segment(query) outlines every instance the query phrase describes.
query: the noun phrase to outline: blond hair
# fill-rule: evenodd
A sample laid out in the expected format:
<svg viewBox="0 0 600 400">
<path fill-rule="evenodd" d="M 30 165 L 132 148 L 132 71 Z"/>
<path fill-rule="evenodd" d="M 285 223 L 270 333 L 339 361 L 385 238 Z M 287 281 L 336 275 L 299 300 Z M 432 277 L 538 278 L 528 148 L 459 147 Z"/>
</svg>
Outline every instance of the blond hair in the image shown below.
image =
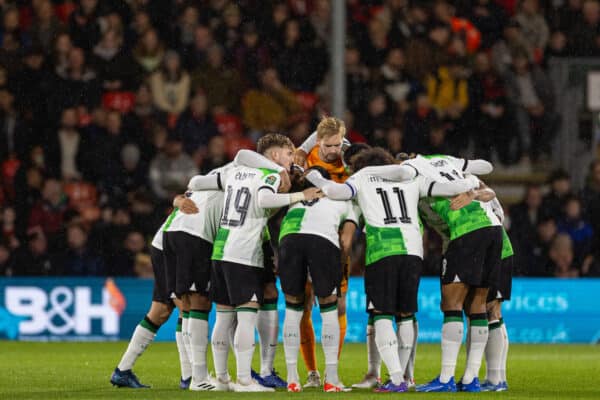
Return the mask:
<svg viewBox="0 0 600 400">
<path fill-rule="evenodd" d="M 317 127 L 317 139 L 321 140 L 328 137 L 340 134 L 343 138 L 346 133 L 345 123 L 341 120 L 337 118 L 333 117 L 323 117 Z"/>
</svg>

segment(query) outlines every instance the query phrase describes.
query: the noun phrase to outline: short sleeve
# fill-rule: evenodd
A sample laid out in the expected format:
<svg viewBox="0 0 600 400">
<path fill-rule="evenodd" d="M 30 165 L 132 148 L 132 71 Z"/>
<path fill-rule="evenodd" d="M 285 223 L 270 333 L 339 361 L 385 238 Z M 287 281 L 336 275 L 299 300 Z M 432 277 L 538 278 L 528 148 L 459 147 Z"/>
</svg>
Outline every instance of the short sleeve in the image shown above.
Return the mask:
<svg viewBox="0 0 600 400">
<path fill-rule="evenodd" d="M 417 177 L 417 181 L 419 186 L 419 196 L 420 198 L 427 197 L 431 197 L 432 190 L 435 184 L 435 182 L 433 179 L 425 177 L 424 175 L 420 175 Z"/>
<path fill-rule="evenodd" d="M 269 189 L 273 191 L 276 194 L 278 190 L 281 182 L 281 178 L 279 174 L 275 173 L 269 173 L 262 177 L 262 181 L 259 190 L 264 189 Z"/>
</svg>

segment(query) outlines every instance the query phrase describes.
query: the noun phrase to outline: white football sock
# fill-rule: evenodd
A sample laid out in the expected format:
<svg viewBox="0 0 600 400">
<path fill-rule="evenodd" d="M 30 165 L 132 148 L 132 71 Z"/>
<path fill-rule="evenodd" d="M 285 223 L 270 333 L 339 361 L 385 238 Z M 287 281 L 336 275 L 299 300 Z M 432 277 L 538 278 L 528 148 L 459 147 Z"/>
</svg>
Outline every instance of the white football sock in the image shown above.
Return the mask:
<svg viewBox="0 0 600 400">
<path fill-rule="evenodd" d="M 145 318 L 137 326 L 131 338 L 127 348 L 118 365 L 119 370 L 124 371 L 132 369 L 135 362 L 136 362 L 137 358 L 141 356 L 147 347 L 154 339 L 158 327 L 153 324 Z"/>
<path fill-rule="evenodd" d="M 440 377 L 440 382 L 446 383 L 453 377 L 454 377 L 458 354 L 462 343 L 463 335 L 463 328 L 462 313 L 461 316 L 453 315 L 449 316 L 445 315 L 442 330 L 441 348 L 442 356 L 442 361 Z"/>
<path fill-rule="evenodd" d="M 416 318 L 417 317 L 413 317 L 413 328 L 414 334 L 412 350 L 406 367 L 404 373 L 404 377 L 405 381 L 414 381 L 414 376 L 416 356 L 417 347 L 418 339 L 418 322 Z"/>
<path fill-rule="evenodd" d="M 285 317 L 283 327 L 283 337 L 285 357 L 287 368 L 287 383 L 294 382 L 299 383 L 300 379 L 298 374 L 297 365 L 298 355 L 300 347 L 300 324 L 303 313 L 304 306 L 301 303 L 299 306 L 293 305 L 286 305 Z"/>
<path fill-rule="evenodd" d="M 375 330 L 373 318 L 372 316 L 369 316 L 366 332 L 367 351 L 368 361 L 368 369 L 367 374 L 373 376 L 380 377 L 381 364 L 381 357 L 379 353 L 375 339 Z"/>
<path fill-rule="evenodd" d="M 181 324 L 182 322 L 180 318 L 177 325 L 176 338 L 176 342 L 179 355 L 180 366 L 181 374 L 181 378 L 185 380 L 191 377 L 192 371 L 191 361 L 189 360 L 183 339 L 183 336 L 181 330 L 182 329 Z"/>
<path fill-rule="evenodd" d="M 236 310 L 238 324 L 234 336 L 234 346 L 236 355 L 237 367 L 237 377 L 238 383 L 246 385 L 251 382 L 251 367 L 255 344 L 255 332 L 257 321 L 257 310 L 250 308 L 242 308 Z"/>
<path fill-rule="evenodd" d="M 182 336 L 185 347 L 188 357 L 191 363 L 192 361 L 192 356 L 191 345 L 189 335 L 189 311 L 184 311 L 182 317 Z"/>
<path fill-rule="evenodd" d="M 462 379 L 463 384 L 470 384 L 474 378 L 478 376 L 484 352 L 488 338 L 488 322 L 485 314 L 478 314 L 472 316 L 470 320 L 470 332 L 471 336 L 470 340 L 465 372 Z"/>
<path fill-rule="evenodd" d="M 507 382 L 506 370 L 507 364 L 507 358 L 509 347 L 509 342 L 508 333 L 506 328 L 506 324 L 504 322 L 502 318 L 501 320 L 502 324 L 500 329 L 502 329 L 504 345 L 503 344 L 503 349 L 501 363 L 501 379 L 503 382 Z"/>
<path fill-rule="evenodd" d="M 392 383 L 399 385 L 403 380 L 403 373 L 398 354 L 398 343 L 396 333 L 392 321 L 393 317 L 389 315 L 379 315 L 375 317 L 375 339 L 379 353 L 389 372 Z"/>
<path fill-rule="evenodd" d="M 279 324 L 277 306 L 275 299 L 275 303 L 265 303 L 258 312 L 257 321 L 257 327 L 260 341 L 261 357 L 261 365 L 260 376 L 265 377 L 272 374 L 273 365 L 278 342 L 278 330 Z"/>
<path fill-rule="evenodd" d="M 486 370 L 486 380 L 495 385 L 499 384 L 501 381 L 501 364 L 504 344 L 503 335 L 501 328 L 501 322 L 497 321 L 490 321 L 489 326 L 489 334 L 487 343 L 485 348 Z"/>
<path fill-rule="evenodd" d="M 321 313 L 322 323 L 321 340 L 325 358 L 325 371 L 326 381 L 330 383 L 337 384 L 339 383 L 338 371 L 338 359 L 340 335 L 340 329 L 337 308 L 337 304 L 325 307 L 321 306 Z"/>
<path fill-rule="evenodd" d="M 208 343 L 208 311 L 191 310 L 189 317 L 188 328 L 192 353 L 192 373 L 193 381 L 197 383 L 204 381 L 208 378 L 208 374 L 206 358 Z"/>
<path fill-rule="evenodd" d="M 211 341 L 215 372 L 216 377 L 225 383 L 228 379 L 228 359 L 229 347 L 231 343 L 230 335 L 231 329 L 234 323 L 235 315 L 234 310 L 228 311 L 217 310 L 215 323 L 212 334 Z"/>
<path fill-rule="evenodd" d="M 412 353 L 413 346 L 415 333 L 414 334 L 413 317 L 408 317 L 406 318 L 401 318 L 399 323 L 397 325 L 398 329 L 397 332 L 399 353 L 399 357 L 400 361 L 403 371 L 407 370 L 410 357 Z"/>
</svg>

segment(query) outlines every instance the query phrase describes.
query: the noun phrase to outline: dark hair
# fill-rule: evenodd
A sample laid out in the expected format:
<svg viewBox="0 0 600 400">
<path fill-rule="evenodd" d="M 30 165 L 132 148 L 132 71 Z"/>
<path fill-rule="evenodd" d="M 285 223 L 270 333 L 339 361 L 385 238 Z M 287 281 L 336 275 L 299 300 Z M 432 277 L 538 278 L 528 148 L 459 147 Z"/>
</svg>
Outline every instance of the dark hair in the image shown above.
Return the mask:
<svg viewBox="0 0 600 400">
<path fill-rule="evenodd" d="M 281 134 L 275 133 L 269 133 L 259 139 L 257 143 L 257 152 L 264 155 L 266 151 L 273 147 L 288 147 L 294 150 L 294 146 L 289 138 Z"/>
<path fill-rule="evenodd" d="M 291 191 L 302 191 L 306 189 L 314 186 L 309 180 L 305 178 L 308 173 L 313 170 L 318 171 L 321 176 L 326 179 L 331 179 L 330 173 L 322 166 L 316 165 L 306 169 L 302 174 L 295 175 L 292 183 L 292 187 Z"/>
<path fill-rule="evenodd" d="M 548 181 L 551 183 L 561 180 L 570 180 L 570 176 L 568 172 L 563 169 L 557 169 L 552 172 L 549 177 Z"/>
<path fill-rule="evenodd" d="M 343 153 L 343 160 L 346 165 L 350 165 L 351 163 L 352 158 L 359 153 L 372 147 L 365 143 L 352 143 Z"/>
<path fill-rule="evenodd" d="M 352 158 L 352 167 L 355 172 L 359 171 L 363 168 L 370 166 L 377 166 L 394 164 L 395 162 L 394 158 L 388 151 L 383 148 L 379 147 L 375 147 L 363 151 L 358 154 Z"/>
</svg>

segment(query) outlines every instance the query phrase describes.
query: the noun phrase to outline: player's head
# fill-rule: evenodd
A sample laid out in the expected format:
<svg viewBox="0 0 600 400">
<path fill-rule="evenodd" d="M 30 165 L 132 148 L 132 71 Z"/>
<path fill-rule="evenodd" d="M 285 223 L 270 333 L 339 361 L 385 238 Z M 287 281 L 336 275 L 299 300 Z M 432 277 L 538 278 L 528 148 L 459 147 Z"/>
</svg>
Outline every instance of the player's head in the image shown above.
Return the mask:
<svg viewBox="0 0 600 400">
<path fill-rule="evenodd" d="M 334 117 L 323 117 L 317 127 L 317 143 L 319 146 L 319 155 L 322 160 L 326 162 L 334 162 L 341 157 L 343 141 L 346 131 L 345 125 L 343 121 Z"/>
<path fill-rule="evenodd" d="M 362 151 L 352 158 L 352 169 L 356 172 L 360 171 L 363 168 L 370 166 L 377 166 L 394 164 L 395 160 L 393 156 L 386 150 L 380 147 L 375 147 Z"/>
<path fill-rule="evenodd" d="M 347 169 L 349 173 L 353 173 L 352 162 L 353 158 L 358 154 L 363 151 L 371 148 L 372 147 L 365 143 L 352 143 L 348 148 L 344 150 L 343 155 L 343 162 Z"/>
<path fill-rule="evenodd" d="M 288 170 L 290 170 L 293 160 L 294 150 L 294 146 L 290 139 L 283 135 L 275 133 L 270 133 L 260 138 L 257 144 L 257 152 L 261 154 Z"/>
</svg>

